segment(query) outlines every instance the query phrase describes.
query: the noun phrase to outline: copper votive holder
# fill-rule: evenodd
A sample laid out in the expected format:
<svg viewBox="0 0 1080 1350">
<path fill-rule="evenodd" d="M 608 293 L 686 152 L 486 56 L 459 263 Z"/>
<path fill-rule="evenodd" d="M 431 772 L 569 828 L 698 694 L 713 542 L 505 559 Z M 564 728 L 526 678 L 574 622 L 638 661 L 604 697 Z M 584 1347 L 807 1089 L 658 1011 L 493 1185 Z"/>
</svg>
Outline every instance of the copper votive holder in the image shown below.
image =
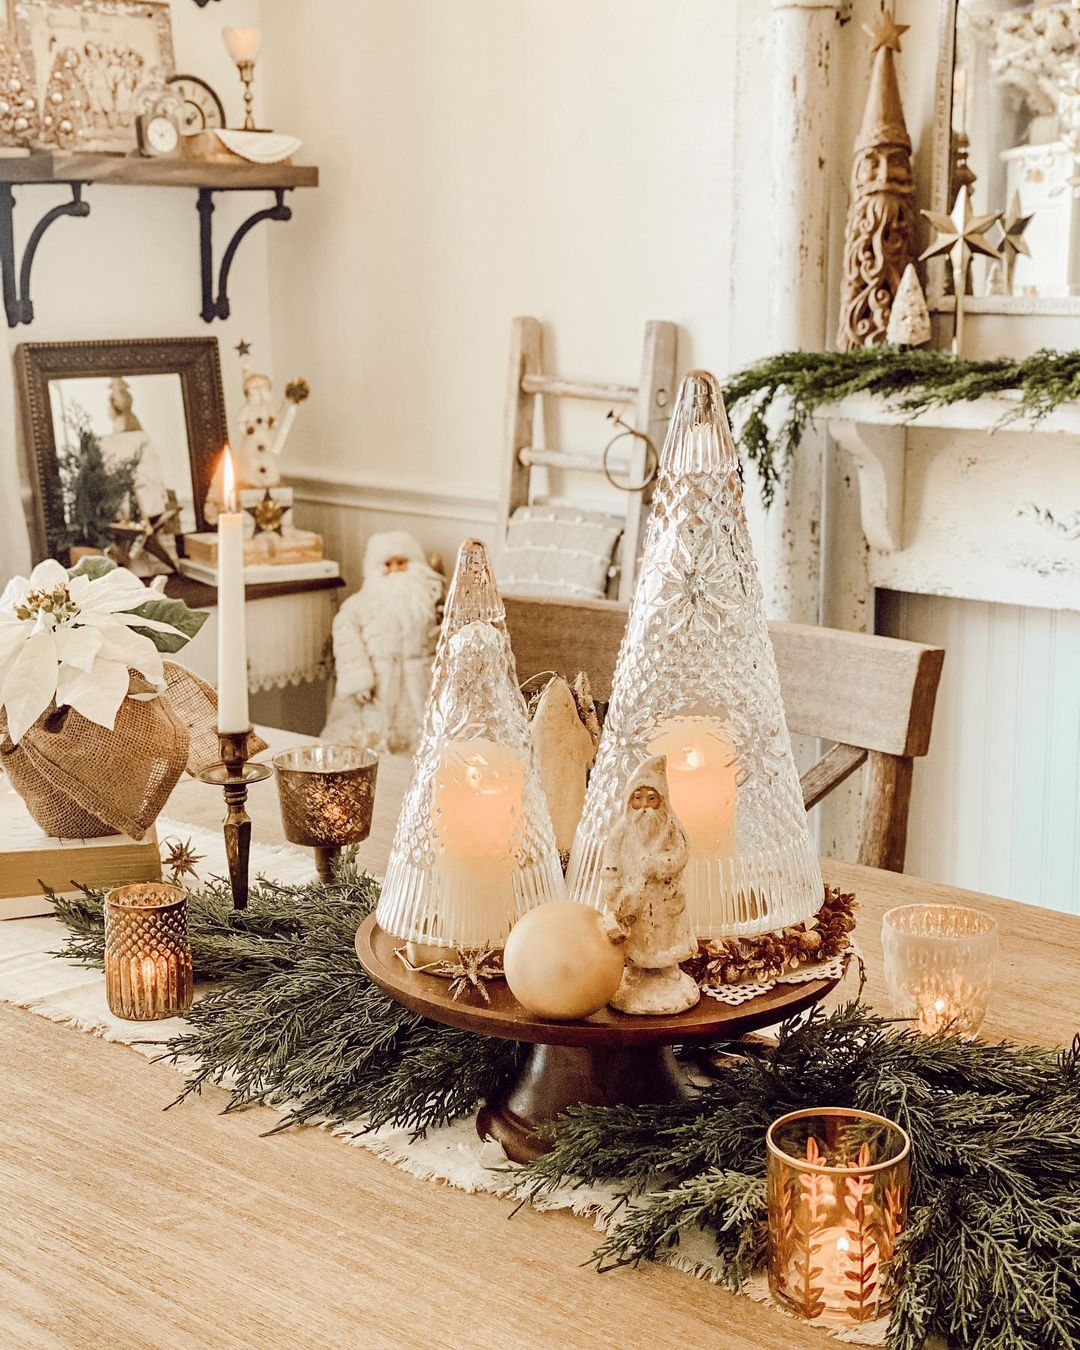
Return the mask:
<svg viewBox="0 0 1080 1350">
<path fill-rule="evenodd" d="M 345 745 L 313 744 L 280 752 L 272 761 L 276 777 L 285 837 L 293 844 L 314 848 L 319 879 L 327 883 L 333 882 L 333 863 L 343 847 L 367 839 L 372 821 L 379 756 L 372 750 Z"/>
<path fill-rule="evenodd" d="M 113 888 L 105 895 L 105 971 L 107 1000 L 110 1011 L 119 1018 L 136 1021 L 151 1021 L 175 1016 L 191 1007 L 193 995 L 192 953 L 187 935 L 186 894 L 181 888 L 163 883 L 139 883 Z"/>
<path fill-rule="evenodd" d="M 792 1112 L 775 1121 L 766 1132 L 767 1158 L 768 1270 L 770 1291 L 777 1302 L 800 1318 L 836 1326 L 848 1326 L 874 1320 L 887 1314 L 895 1292 L 887 1268 L 906 1223 L 909 1185 L 910 1139 L 906 1132 L 889 1119 L 852 1108 L 822 1108 Z"/>
</svg>

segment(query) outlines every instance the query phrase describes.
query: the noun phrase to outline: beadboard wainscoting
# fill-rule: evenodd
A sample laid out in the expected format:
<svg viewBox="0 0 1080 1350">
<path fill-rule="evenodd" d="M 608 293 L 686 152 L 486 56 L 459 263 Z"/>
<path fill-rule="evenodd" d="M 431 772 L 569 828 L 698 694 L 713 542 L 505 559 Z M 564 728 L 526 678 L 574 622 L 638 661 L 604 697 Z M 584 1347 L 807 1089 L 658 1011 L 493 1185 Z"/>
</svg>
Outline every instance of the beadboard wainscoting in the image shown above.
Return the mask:
<svg viewBox="0 0 1080 1350">
<path fill-rule="evenodd" d="M 1080 613 L 886 591 L 878 592 L 878 632 L 945 647 L 946 653 L 929 756 L 918 764 L 915 775 L 906 870 L 916 875 L 1080 914 Z"/>
<path fill-rule="evenodd" d="M 497 543 L 497 499 L 468 486 L 454 485 L 424 489 L 387 479 L 346 475 L 305 474 L 289 464 L 284 468 L 295 495 L 297 524 L 302 528 L 315 530 L 323 536 L 326 556 L 338 560 L 347 588 L 347 595 L 361 586 L 364 549 L 372 532 L 403 529 L 412 532 L 428 553 L 440 553 L 446 572 L 450 571 L 462 540 L 474 535 L 494 549 Z"/>
</svg>

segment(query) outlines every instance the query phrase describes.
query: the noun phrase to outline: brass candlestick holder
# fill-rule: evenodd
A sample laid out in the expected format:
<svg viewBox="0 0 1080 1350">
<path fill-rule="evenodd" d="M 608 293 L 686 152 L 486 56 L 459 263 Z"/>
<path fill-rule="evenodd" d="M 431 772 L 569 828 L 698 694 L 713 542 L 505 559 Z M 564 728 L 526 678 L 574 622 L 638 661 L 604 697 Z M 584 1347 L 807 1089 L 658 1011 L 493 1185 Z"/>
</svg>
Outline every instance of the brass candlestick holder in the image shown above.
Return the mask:
<svg viewBox="0 0 1080 1350">
<path fill-rule="evenodd" d="M 267 779 L 272 771 L 269 765 L 248 762 L 250 729 L 242 732 L 218 732 L 221 761 L 199 773 L 200 781 L 223 788 L 226 811 L 223 825 L 234 909 L 246 909 L 248 901 L 248 894 L 251 821 L 245 809 L 249 784 Z"/>
</svg>

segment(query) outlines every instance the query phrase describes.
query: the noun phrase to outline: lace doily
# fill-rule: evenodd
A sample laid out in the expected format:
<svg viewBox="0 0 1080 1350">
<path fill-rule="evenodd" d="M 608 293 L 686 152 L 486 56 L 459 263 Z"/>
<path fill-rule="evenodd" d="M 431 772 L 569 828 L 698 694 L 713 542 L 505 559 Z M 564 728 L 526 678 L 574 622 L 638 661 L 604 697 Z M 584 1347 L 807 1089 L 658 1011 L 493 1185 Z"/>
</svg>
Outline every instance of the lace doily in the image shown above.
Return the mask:
<svg viewBox="0 0 1080 1350">
<path fill-rule="evenodd" d="M 843 977 L 851 959 L 862 960 L 855 942 L 850 941 L 845 950 L 829 961 L 802 966 L 769 982 L 728 984 L 717 986 L 702 987 L 702 995 L 731 1006 L 738 1006 L 757 996 L 768 992 L 780 984 L 800 984 L 822 979 L 838 979 Z"/>
</svg>

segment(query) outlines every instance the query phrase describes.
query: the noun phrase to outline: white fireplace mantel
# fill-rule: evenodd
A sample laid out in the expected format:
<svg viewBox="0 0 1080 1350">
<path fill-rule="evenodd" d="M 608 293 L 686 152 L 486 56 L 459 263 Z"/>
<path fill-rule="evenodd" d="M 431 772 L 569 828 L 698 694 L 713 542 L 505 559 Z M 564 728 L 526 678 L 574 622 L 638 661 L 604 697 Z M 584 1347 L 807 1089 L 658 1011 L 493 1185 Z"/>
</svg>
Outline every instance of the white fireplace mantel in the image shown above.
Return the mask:
<svg viewBox="0 0 1080 1350">
<path fill-rule="evenodd" d="M 1019 395 L 1002 394 L 914 414 L 897 405 L 866 395 L 819 408 L 814 418 L 852 459 L 858 481 L 862 527 L 869 549 L 869 582 L 874 587 L 1058 609 L 1080 610 L 1080 403 L 1063 404 L 1036 421 L 1021 412 Z"/>
</svg>

